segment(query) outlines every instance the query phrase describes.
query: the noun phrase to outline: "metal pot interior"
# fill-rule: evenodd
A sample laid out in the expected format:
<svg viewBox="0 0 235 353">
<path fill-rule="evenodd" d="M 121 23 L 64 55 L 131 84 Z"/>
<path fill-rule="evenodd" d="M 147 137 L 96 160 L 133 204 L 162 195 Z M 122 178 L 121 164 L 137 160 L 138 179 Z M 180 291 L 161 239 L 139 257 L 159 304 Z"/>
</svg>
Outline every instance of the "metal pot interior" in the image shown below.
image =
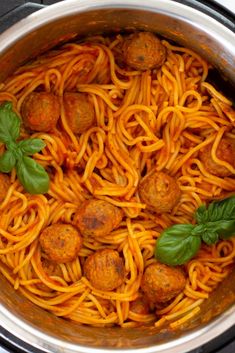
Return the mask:
<svg viewBox="0 0 235 353">
<path fill-rule="evenodd" d="M 155 32 L 182 45 L 192 48 L 212 63 L 231 83 L 235 84 L 235 46 L 234 34 L 219 23 L 200 12 L 173 1 L 150 1 L 144 5 L 136 0 L 125 1 L 125 6 L 121 1 L 115 0 L 111 5 L 106 1 L 90 1 L 89 5 L 84 1 L 69 1 L 38 12 L 17 24 L 3 34 L 0 39 L 0 58 L 1 64 L 0 81 L 4 80 L 12 72 L 23 63 L 54 46 L 77 37 L 82 38 L 88 34 L 101 33 L 113 33 L 123 31 L 146 30 Z M 110 349 L 124 350 L 128 349 L 135 350 L 139 349 L 143 352 L 174 352 L 185 352 L 196 347 L 213 338 L 235 323 L 235 315 L 231 307 L 235 297 L 235 278 L 233 273 L 212 295 L 209 300 L 205 301 L 200 314 L 179 331 L 170 331 L 165 329 L 160 332 L 155 327 L 143 327 L 132 329 L 110 328 L 95 328 L 83 326 L 60 319 L 34 305 L 13 289 L 2 276 L 0 283 L 0 322 L 3 327 L 23 340 L 37 347 L 49 352 L 89 352 L 91 346 L 93 351 Z"/>
</svg>

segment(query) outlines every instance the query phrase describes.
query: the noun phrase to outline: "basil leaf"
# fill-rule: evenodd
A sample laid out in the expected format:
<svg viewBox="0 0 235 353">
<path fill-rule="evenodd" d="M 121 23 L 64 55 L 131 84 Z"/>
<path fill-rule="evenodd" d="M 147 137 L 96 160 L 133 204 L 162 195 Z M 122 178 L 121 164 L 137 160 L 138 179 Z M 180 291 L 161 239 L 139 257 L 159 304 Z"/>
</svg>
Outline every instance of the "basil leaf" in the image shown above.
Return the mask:
<svg viewBox="0 0 235 353">
<path fill-rule="evenodd" d="M 24 186 L 25 190 L 32 194 L 42 194 L 47 192 L 49 188 L 49 177 L 47 173 L 44 168 L 33 159 L 29 157 L 23 155 L 22 159 L 17 162 L 16 168 L 17 176 L 19 179 L 22 185 Z"/>
<path fill-rule="evenodd" d="M 211 227 L 212 228 L 219 234 L 219 238 L 222 239 L 226 239 L 234 235 L 235 235 L 235 220 L 226 220 L 224 221 L 212 222 L 208 224 L 207 228 Z"/>
<path fill-rule="evenodd" d="M 6 102 L 0 106 L 0 142 L 6 143 L 7 150 L 0 158 L 0 171 L 2 172 L 9 173 L 16 165 L 16 170 L 17 176 L 22 185 L 24 186 L 25 190 L 32 194 L 46 193 L 49 188 L 49 176 L 41 165 L 31 158 L 26 157 L 40 151 L 45 147 L 45 143 L 40 139 L 29 139 L 21 141 L 18 144 L 16 141 L 20 135 L 20 119 L 14 111 L 13 106 L 11 102 Z"/>
<path fill-rule="evenodd" d="M 156 243 L 155 254 L 156 259 L 165 264 L 172 266 L 181 265 L 185 263 L 195 256 L 199 249 L 201 244 L 201 240 L 199 236 L 192 235 L 192 233 L 194 226 L 190 224 L 181 224 L 179 225 L 175 225 L 167 229 L 163 232 L 159 238 Z"/>
<path fill-rule="evenodd" d="M 219 236 L 217 232 L 211 231 L 205 231 L 202 235 L 202 239 L 207 245 L 211 245 L 215 243 L 219 240 Z"/>
<path fill-rule="evenodd" d="M 207 222 L 214 222 L 222 220 L 228 220 L 235 219 L 235 196 L 230 197 L 223 200 L 213 202 L 209 205 L 207 210 L 205 205 L 203 205 L 196 210 L 195 217 L 196 219 L 199 224 L 203 224 Z"/>
<path fill-rule="evenodd" d="M 176 225 L 164 231 L 156 242 L 155 257 L 161 262 L 172 266 L 184 264 L 186 262 L 196 254 L 200 247 L 202 239 L 206 244 L 211 245 L 215 243 L 220 239 L 226 239 L 234 235 L 235 235 L 235 196 L 219 201 L 213 202 L 207 208 L 204 204 L 195 211 L 195 218 L 198 224 L 199 225 Z"/>
<path fill-rule="evenodd" d="M 195 225 L 191 232 L 191 235 L 197 236 L 201 236 L 202 233 L 207 230 L 206 225 L 202 224 L 198 224 L 200 225 Z"/>
<path fill-rule="evenodd" d="M 216 232 L 221 239 L 225 239 L 235 234 L 235 230 L 234 226 L 235 220 L 235 196 L 233 196 L 222 200 L 213 202 L 209 205 L 207 210 L 205 205 L 200 206 L 194 215 L 198 223 L 205 226 L 205 228 L 201 234 L 202 238 L 207 244 L 215 243 L 219 239 L 216 239 L 216 235 L 211 235 Z M 208 234 L 210 234 L 211 239 L 209 241 Z M 215 241 L 210 243 L 214 237 Z M 208 239 L 206 241 L 203 239 Z M 206 233 L 204 236 L 204 232 Z"/>
<path fill-rule="evenodd" d="M 38 139 L 25 139 L 27 140 L 23 140 L 18 143 L 18 147 L 20 148 L 23 154 L 28 155 L 32 155 L 36 153 L 41 151 L 46 145 L 43 141 L 44 140 Z"/>
<path fill-rule="evenodd" d="M 210 222 L 222 220 L 228 220 L 235 219 L 235 196 L 232 196 L 232 197 L 224 199 L 219 201 L 213 202 L 208 206 L 208 221 Z"/>
<path fill-rule="evenodd" d="M 4 173 L 8 173 L 14 168 L 16 163 L 16 159 L 11 151 L 6 151 L 2 156 L 1 154 L 0 161 L 0 171 Z"/>
<path fill-rule="evenodd" d="M 195 218 L 198 224 L 202 224 L 207 222 L 208 213 L 207 215 L 206 205 L 201 205 L 197 210 L 195 214 Z"/>
<path fill-rule="evenodd" d="M 21 160 L 21 159 L 23 156 L 23 154 L 20 148 L 18 148 L 18 144 L 14 142 L 12 142 L 8 144 L 8 149 L 12 154 L 15 158 L 17 160 Z"/>
<path fill-rule="evenodd" d="M 3 103 L 0 107 L 0 141 L 5 143 L 6 144 L 16 140 L 19 137 L 20 133 L 20 123 L 21 123 L 20 119 L 17 114 L 13 111 L 13 106 L 11 102 L 5 102 L 7 103 Z"/>
</svg>

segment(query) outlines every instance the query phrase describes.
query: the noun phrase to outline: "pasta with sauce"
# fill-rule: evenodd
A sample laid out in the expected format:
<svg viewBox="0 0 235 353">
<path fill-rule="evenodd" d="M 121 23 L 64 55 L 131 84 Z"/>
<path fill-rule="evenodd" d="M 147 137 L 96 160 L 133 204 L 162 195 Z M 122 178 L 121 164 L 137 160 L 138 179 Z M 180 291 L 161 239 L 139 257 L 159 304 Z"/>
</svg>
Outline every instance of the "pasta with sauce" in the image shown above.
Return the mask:
<svg viewBox="0 0 235 353">
<path fill-rule="evenodd" d="M 192 222 L 195 210 L 201 205 L 235 192 L 235 153 L 234 112 L 231 102 L 207 82 L 209 64 L 190 49 L 175 46 L 164 40 L 159 40 L 153 33 L 141 33 L 111 37 L 91 37 L 77 43 L 68 43 L 57 49 L 52 50 L 20 68 L 0 86 L 0 102 L 10 101 L 18 115 L 22 117 L 21 138 L 40 138 L 46 145 L 42 152 L 34 154 L 34 159 L 45 168 L 50 178 L 49 191 L 43 194 L 31 194 L 25 191 L 13 169 L 9 176 L 0 174 L 0 271 L 19 292 L 35 304 L 58 316 L 84 324 L 99 326 L 119 325 L 123 327 L 132 327 L 143 324 L 155 324 L 156 328 L 169 323 L 171 328 L 176 328 L 200 312 L 200 305 L 229 273 L 234 263 L 235 251 L 235 239 L 223 240 L 212 246 L 203 244 L 195 257 L 183 266 L 172 268 L 157 262 L 153 256 L 156 240 L 164 229 L 174 224 Z M 0 153 L 6 148 L 1 143 Z"/>
</svg>

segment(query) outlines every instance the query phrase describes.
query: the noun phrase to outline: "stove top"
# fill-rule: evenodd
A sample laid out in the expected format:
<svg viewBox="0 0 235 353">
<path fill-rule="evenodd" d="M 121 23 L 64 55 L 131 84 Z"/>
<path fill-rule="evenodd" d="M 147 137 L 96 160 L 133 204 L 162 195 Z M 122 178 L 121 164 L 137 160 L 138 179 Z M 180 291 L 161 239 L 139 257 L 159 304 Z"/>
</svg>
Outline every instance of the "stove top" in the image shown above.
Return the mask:
<svg viewBox="0 0 235 353">
<path fill-rule="evenodd" d="M 58 2 L 68 0 L 33 0 L 29 1 L 25 0 L 0 0 L 0 33 L 16 22 L 20 19 L 39 9 L 45 5 L 51 5 Z M 235 326 L 229 330 L 212 341 L 189 353 L 235 353 Z M 32 352 L 37 353 L 42 352 L 34 348 L 32 350 L 29 345 L 27 345 L 7 332 L 3 329 L 1 329 L 0 338 L 0 353 L 30 353 Z M 235 15 L 235 0 L 209 0 L 211 3 L 216 2 L 230 10 Z"/>
</svg>

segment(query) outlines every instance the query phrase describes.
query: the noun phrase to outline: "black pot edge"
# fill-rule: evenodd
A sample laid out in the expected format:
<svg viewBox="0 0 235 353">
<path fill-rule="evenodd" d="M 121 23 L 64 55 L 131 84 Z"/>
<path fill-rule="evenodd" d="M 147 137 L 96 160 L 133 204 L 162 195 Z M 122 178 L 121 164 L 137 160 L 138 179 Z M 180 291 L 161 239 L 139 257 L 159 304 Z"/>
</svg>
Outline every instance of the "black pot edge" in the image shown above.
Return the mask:
<svg viewBox="0 0 235 353">
<path fill-rule="evenodd" d="M 235 15 L 225 7 L 217 3 L 205 0 L 171 0 L 194 8 L 205 13 L 218 21 L 234 32 L 235 32 Z M 44 5 L 38 5 L 34 3 L 29 2 L 14 9 L 3 16 L 0 20 L 0 33 L 20 20 L 32 13 L 44 7 Z M 3 342 L 2 347 L 7 350 L 5 351 L 12 352 L 32 353 L 32 346 L 24 342 L 4 329 L 5 328 L 0 327 L 0 340 Z M 220 350 L 216 352 L 221 353 L 225 352 L 224 348 L 224 344 L 234 347 L 233 338 L 233 334 L 235 330 L 235 326 L 229 330 L 212 341 L 199 348 L 195 353 L 211 352 L 215 352 L 215 348 L 213 342 L 216 342 Z M 44 352 L 34 347 L 33 348 L 33 352 L 38 353 Z M 233 352 L 231 351 L 226 351 L 227 352 Z"/>
<path fill-rule="evenodd" d="M 22 19 L 26 17 L 34 12 L 46 7 L 43 5 L 29 2 L 22 5 L 18 6 L 4 14 L 0 17 L 0 33 L 4 32 L 6 30 L 13 25 Z"/>
<path fill-rule="evenodd" d="M 208 15 L 216 20 L 228 28 L 232 31 L 235 32 L 235 13 L 231 12 L 230 10 L 226 8 L 222 5 L 216 2 L 208 0 L 171 0 L 191 7 L 192 7 Z"/>
</svg>

